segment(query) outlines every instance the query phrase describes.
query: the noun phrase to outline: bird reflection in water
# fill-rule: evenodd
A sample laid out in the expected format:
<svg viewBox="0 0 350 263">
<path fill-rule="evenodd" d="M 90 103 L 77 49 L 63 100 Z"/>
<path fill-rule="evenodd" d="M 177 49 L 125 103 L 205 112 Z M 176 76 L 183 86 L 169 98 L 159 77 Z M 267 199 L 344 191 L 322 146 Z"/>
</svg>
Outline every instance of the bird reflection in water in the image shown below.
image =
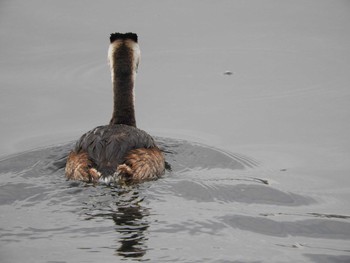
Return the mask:
<svg viewBox="0 0 350 263">
<path fill-rule="evenodd" d="M 118 209 L 118 212 L 113 215 L 113 219 L 116 225 L 116 231 L 120 233 L 120 237 L 119 241 L 121 246 L 117 250 L 117 254 L 124 257 L 129 258 L 140 258 L 144 256 L 147 248 L 145 242 L 146 238 L 145 233 L 149 226 L 147 221 L 144 218 L 145 214 L 140 207 L 134 207 L 122 207 Z"/>
<path fill-rule="evenodd" d="M 146 240 L 147 242 L 147 230 L 149 227 L 149 223 L 147 219 L 149 215 L 149 209 L 141 204 L 143 200 L 138 189 L 141 186 L 133 186 L 129 187 L 103 187 L 98 189 L 98 193 L 96 196 L 96 192 L 89 197 L 89 201 L 85 203 L 84 213 L 86 217 L 85 220 L 95 220 L 100 218 L 107 219 L 112 219 L 115 225 L 116 237 L 117 245 L 115 249 L 115 255 L 124 258 L 132 258 L 140 260 L 145 256 L 147 249 Z"/>
<path fill-rule="evenodd" d="M 118 192 L 117 211 L 112 214 L 112 218 L 116 226 L 116 230 L 119 234 L 119 238 L 118 242 L 120 243 L 119 247 L 116 250 L 116 255 L 127 258 L 141 258 L 146 254 L 147 248 L 145 243 L 147 239 L 147 230 L 149 227 L 149 223 L 147 220 L 149 213 L 149 209 L 141 206 L 140 203 L 140 199 L 138 191 L 131 190 L 129 191 L 124 191 Z"/>
</svg>

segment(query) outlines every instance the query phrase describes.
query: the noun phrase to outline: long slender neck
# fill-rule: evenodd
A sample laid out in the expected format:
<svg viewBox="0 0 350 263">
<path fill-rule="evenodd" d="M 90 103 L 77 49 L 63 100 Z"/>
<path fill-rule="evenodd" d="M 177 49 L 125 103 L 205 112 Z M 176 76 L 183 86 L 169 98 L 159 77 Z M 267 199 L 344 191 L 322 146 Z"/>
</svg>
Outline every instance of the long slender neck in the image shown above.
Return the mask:
<svg viewBox="0 0 350 263">
<path fill-rule="evenodd" d="M 136 123 L 134 105 L 134 73 L 128 74 L 130 73 L 122 74 L 118 74 L 118 72 L 114 72 L 112 78 L 113 92 L 114 96 L 113 101 L 113 108 L 114 106 L 112 118 L 109 124 L 123 124 L 136 127 Z"/>
<path fill-rule="evenodd" d="M 132 46 L 129 42 L 120 42 L 116 41 L 110 45 L 109 52 L 109 57 L 113 89 L 114 96 L 113 103 L 113 114 L 109 125 L 118 124 L 123 124 L 136 127 L 135 113 L 134 106 L 134 84 L 136 76 L 136 69 L 137 65 L 133 51 Z"/>
</svg>

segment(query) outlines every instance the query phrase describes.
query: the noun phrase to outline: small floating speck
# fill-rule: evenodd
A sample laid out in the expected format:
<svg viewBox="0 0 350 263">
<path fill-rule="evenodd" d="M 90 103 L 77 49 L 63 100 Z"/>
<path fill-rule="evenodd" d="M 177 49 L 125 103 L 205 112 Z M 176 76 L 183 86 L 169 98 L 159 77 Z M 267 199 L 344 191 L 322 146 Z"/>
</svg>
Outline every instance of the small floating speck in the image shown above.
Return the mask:
<svg viewBox="0 0 350 263">
<path fill-rule="evenodd" d="M 293 244 L 292 247 L 293 248 L 302 248 L 303 246 L 304 245 L 297 242 Z"/>
<path fill-rule="evenodd" d="M 233 72 L 231 71 L 227 71 L 229 70 L 226 71 L 222 74 L 227 75 L 233 75 Z"/>
</svg>

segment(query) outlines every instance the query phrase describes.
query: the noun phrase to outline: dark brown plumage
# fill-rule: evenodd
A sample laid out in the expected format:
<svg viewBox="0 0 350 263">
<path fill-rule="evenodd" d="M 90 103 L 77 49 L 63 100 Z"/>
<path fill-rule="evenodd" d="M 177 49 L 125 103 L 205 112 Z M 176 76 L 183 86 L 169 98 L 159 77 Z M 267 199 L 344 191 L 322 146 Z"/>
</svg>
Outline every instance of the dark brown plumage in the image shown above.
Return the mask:
<svg viewBox="0 0 350 263">
<path fill-rule="evenodd" d="M 112 43 L 117 40 L 120 39 L 130 39 L 137 43 L 138 42 L 138 38 L 137 34 L 130 32 L 126 33 L 122 33 L 116 32 L 115 33 L 111 33 L 110 36 L 110 43 Z"/>
<path fill-rule="evenodd" d="M 74 180 L 79 180 L 92 182 L 103 181 L 107 182 L 123 180 L 124 181 L 138 182 L 157 178 L 164 173 L 165 165 L 164 156 L 155 143 L 152 137 L 144 131 L 136 128 L 133 90 L 135 77 L 140 57 L 137 41 L 137 35 L 133 33 L 112 33 L 110 39 L 109 56 L 112 78 L 114 97 L 114 108 L 112 118 L 109 125 L 101 126 L 97 127 L 81 136 L 72 152 L 68 156 L 66 167 L 66 178 Z"/>
</svg>

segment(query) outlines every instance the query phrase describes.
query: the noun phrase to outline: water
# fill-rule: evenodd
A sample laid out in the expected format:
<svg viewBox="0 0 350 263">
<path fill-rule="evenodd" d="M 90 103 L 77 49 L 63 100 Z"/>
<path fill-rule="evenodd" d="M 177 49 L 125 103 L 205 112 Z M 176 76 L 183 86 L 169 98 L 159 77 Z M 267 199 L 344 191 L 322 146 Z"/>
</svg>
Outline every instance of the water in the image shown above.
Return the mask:
<svg viewBox="0 0 350 263">
<path fill-rule="evenodd" d="M 350 63 L 349 4 L 345 1 L 219 1 L 181 1 L 171 2 L 147 1 L 63 2 L 33 1 L 27 2 L 13 0 L 0 2 L 0 145 L 0 262 L 103 262 L 136 261 L 165 262 L 350 262 L 350 189 L 349 138 L 350 131 L 349 78 Z M 136 31 L 139 35 L 142 58 L 136 85 L 136 109 L 138 126 L 156 137 L 166 155 L 168 169 L 164 177 L 159 180 L 125 188 L 66 181 L 64 177 L 65 159 L 74 142 L 82 134 L 96 126 L 108 123 L 112 109 L 111 86 L 107 63 L 108 34 L 115 31 Z"/>
<path fill-rule="evenodd" d="M 280 176 L 287 170 L 267 171 L 255 160 L 246 156 L 226 152 L 204 145 L 166 138 L 158 138 L 158 143 L 165 153 L 168 164 L 167 172 L 162 179 L 134 186 L 123 187 L 102 185 L 92 185 L 79 182 L 65 181 L 64 168 L 67 154 L 72 147 L 73 143 L 28 152 L 0 161 L 2 183 L 0 189 L 1 211 L 1 255 L 4 262 L 20 262 L 30 258 L 30 262 L 69 262 L 73 259 L 78 262 L 114 261 L 120 259 L 163 262 L 223 262 L 235 259 L 247 262 L 257 260 L 269 260 L 284 261 L 315 259 L 324 254 L 334 254 L 334 262 L 349 260 L 350 217 L 342 214 L 328 214 L 314 213 L 320 204 L 315 195 L 300 193 L 291 189 L 287 191 L 267 180 L 265 174 Z M 21 253 L 14 253 L 19 247 Z"/>
</svg>

